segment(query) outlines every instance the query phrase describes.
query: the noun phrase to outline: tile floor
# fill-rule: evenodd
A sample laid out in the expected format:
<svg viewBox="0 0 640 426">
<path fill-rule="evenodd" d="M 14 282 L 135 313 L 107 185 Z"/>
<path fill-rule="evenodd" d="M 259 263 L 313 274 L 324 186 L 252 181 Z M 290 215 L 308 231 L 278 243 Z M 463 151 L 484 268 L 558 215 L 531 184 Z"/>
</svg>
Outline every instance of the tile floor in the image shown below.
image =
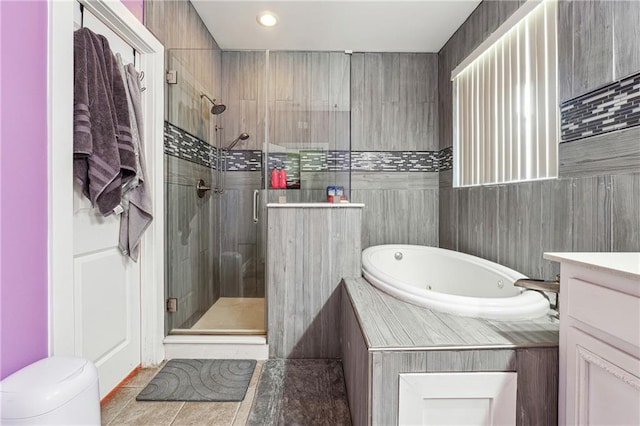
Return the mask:
<svg viewBox="0 0 640 426">
<path fill-rule="evenodd" d="M 245 425 L 249 414 L 264 361 L 258 361 L 245 398 L 242 402 L 139 402 L 134 399 L 137 395 L 150 381 L 160 368 L 140 369 L 137 374 L 122 385 L 101 407 L 102 425 L 152 425 L 156 426 L 173 425 L 215 425 L 226 426 Z"/>
</svg>

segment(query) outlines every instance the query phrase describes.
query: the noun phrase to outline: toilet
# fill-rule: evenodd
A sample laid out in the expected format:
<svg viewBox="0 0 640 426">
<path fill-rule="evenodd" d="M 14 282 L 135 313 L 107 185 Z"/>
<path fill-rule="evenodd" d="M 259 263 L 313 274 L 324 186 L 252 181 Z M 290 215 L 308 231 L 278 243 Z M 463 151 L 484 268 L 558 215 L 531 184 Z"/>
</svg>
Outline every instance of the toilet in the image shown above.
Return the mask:
<svg viewBox="0 0 640 426">
<path fill-rule="evenodd" d="M 29 365 L 0 381 L 0 425 L 100 425 L 100 401 L 97 371 L 92 362 L 86 359 L 71 357 L 49 357 Z"/>
</svg>

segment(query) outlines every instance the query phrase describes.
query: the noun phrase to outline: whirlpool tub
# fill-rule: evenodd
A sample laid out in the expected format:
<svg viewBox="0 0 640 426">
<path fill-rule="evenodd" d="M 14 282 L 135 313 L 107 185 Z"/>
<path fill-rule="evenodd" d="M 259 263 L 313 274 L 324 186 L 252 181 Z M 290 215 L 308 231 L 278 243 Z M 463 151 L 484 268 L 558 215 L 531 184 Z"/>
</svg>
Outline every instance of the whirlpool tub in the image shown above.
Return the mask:
<svg viewBox="0 0 640 426">
<path fill-rule="evenodd" d="M 506 267 L 490 261 L 455 251 L 425 246 L 403 245 L 382 245 L 366 248 L 362 254 L 362 272 L 366 280 L 379 289 L 401 300 L 417 305 L 457 315 L 500 320 L 522 320 L 540 317 L 549 311 L 549 301 L 539 292 L 525 290 L 512 284 L 517 280 L 526 276 Z"/>
</svg>

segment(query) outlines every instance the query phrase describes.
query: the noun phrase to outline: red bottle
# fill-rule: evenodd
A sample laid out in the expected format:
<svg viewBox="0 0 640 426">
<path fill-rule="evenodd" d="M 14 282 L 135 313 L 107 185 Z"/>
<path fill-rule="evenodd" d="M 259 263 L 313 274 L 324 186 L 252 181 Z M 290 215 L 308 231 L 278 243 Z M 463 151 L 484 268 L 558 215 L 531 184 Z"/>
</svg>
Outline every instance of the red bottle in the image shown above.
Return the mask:
<svg viewBox="0 0 640 426">
<path fill-rule="evenodd" d="M 279 172 L 279 188 L 284 189 L 288 188 L 287 187 L 287 176 L 286 169 L 283 167 Z"/>
<path fill-rule="evenodd" d="M 274 167 L 271 172 L 270 180 L 271 182 L 271 187 L 275 189 L 279 188 L 280 182 L 280 171 L 275 167 Z"/>
</svg>

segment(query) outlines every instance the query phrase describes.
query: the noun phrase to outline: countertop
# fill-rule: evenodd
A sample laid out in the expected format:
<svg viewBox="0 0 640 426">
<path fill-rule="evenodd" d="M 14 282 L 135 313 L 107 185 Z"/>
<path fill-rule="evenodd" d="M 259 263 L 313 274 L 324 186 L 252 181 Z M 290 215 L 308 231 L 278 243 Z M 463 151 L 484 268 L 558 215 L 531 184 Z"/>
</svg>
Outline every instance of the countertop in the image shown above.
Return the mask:
<svg viewBox="0 0 640 426">
<path fill-rule="evenodd" d="M 363 278 L 343 279 L 346 289 L 367 344 L 370 351 L 391 349 L 409 351 L 471 349 L 501 349 L 535 347 L 558 347 L 559 331 L 559 322 L 551 317 L 547 316 L 532 320 L 518 321 L 500 321 L 458 316 L 444 313 L 403 302 L 373 287 Z"/>
<path fill-rule="evenodd" d="M 318 203 L 268 203 L 266 208 L 362 208 L 366 206 L 361 203 L 335 203 L 322 202 Z"/>
<path fill-rule="evenodd" d="M 548 260 L 577 265 L 591 269 L 604 271 L 619 275 L 636 280 L 640 279 L 640 253 L 636 252 L 552 252 L 548 253 L 544 253 L 543 257 Z"/>
</svg>

